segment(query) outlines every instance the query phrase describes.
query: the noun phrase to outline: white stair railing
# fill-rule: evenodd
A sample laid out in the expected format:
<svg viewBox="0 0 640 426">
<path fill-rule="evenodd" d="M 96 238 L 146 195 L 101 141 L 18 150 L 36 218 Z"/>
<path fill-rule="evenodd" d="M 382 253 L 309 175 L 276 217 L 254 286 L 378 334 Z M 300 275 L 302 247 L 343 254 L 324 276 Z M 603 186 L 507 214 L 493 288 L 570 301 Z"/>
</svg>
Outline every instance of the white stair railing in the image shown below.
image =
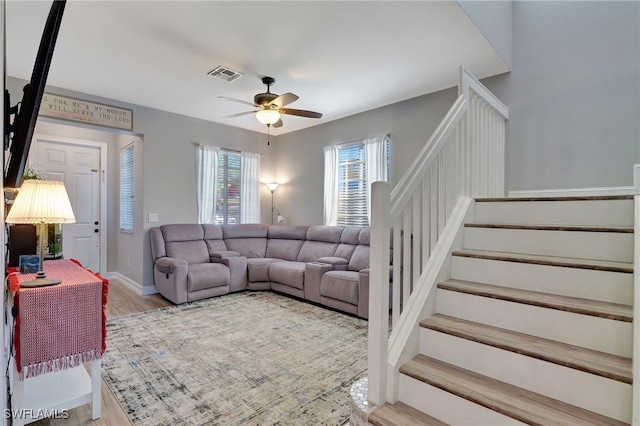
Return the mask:
<svg viewBox="0 0 640 426">
<path fill-rule="evenodd" d="M 504 197 L 505 143 L 505 122 L 508 117 L 508 109 L 474 77 L 461 67 L 458 98 L 396 187 L 391 192 L 389 185 L 381 182 L 373 183 L 372 194 L 370 297 L 369 306 L 368 395 L 370 404 L 379 405 L 394 397 L 388 393 L 388 384 L 397 381 L 397 371 L 389 362 L 389 312 L 391 312 L 392 339 L 396 345 L 406 346 L 417 324 L 402 323 L 401 316 L 420 286 L 433 286 L 433 282 L 425 282 L 427 264 L 430 258 L 436 255 L 435 250 L 449 250 L 441 244 L 436 246 L 461 197 Z M 389 301 L 389 263 L 393 268 L 391 301 Z M 390 263 L 390 233 L 392 235 L 393 259 Z M 404 333 L 398 328 L 399 323 L 405 328 Z M 398 339 L 398 335 L 406 336 L 405 341 Z M 434 281 L 437 274 L 429 274 Z"/>
</svg>

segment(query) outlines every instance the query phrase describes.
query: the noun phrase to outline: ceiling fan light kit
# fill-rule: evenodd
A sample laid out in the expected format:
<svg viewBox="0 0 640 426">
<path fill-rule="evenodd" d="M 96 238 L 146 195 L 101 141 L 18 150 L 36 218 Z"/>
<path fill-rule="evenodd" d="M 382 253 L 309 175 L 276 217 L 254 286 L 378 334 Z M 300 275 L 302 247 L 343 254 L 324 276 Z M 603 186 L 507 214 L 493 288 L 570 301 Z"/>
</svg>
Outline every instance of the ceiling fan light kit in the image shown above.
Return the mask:
<svg viewBox="0 0 640 426">
<path fill-rule="evenodd" d="M 267 87 L 266 93 L 259 93 L 254 96 L 253 103 L 223 96 L 218 97 L 236 102 L 253 106 L 260 109 L 256 110 L 243 112 L 226 116 L 221 118 L 230 118 L 252 114 L 255 114 L 259 122 L 266 125 L 268 129 L 272 126 L 276 128 L 283 126 L 281 118 L 282 114 L 292 115 L 309 118 L 321 118 L 323 114 L 312 111 L 284 108 L 283 107 L 297 100 L 299 97 L 292 93 L 287 93 L 279 95 L 270 92 L 270 86 L 275 83 L 275 79 L 271 77 L 263 77 L 262 81 Z M 270 144 L 268 139 L 267 144 Z"/>
<path fill-rule="evenodd" d="M 263 110 L 259 110 L 256 114 L 256 118 L 263 124 L 269 126 L 277 122 L 280 118 L 280 113 L 276 110 L 267 109 Z"/>
</svg>

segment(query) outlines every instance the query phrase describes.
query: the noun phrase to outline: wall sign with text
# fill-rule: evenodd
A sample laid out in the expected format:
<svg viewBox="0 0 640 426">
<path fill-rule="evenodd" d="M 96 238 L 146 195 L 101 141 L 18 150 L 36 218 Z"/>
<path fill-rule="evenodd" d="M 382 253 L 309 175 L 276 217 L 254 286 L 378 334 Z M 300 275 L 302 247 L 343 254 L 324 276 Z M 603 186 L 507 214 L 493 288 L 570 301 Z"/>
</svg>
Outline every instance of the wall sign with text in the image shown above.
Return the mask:
<svg viewBox="0 0 640 426">
<path fill-rule="evenodd" d="M 39 114 L 43 116 L 62 119 L 132 131 L 133 129 L 133 111 L 128 109 L 90 102 L 44 92 L 40 106 Z"/>
</svg>

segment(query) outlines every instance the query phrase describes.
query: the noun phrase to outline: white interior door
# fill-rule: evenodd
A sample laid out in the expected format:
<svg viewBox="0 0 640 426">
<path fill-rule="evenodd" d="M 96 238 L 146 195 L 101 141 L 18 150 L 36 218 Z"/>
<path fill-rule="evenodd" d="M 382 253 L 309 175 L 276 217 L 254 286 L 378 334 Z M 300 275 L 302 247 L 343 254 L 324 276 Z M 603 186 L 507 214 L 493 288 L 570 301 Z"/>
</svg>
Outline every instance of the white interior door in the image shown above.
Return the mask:
<svg viewBox="0 0 640 426">
<path fill-rule="evenodd" d="M 39 139 L 36 135 L 34 158 L 30 158 L 30 164 L 48 179 L 64 182 L 75 216 L 76 224 L 63 224 L 62 242 L 64 258 L 78 260 L 86 267 L 96 272 L 100 272 L 101 246 L 101 186 L 100 180 L 101 170 L 101 149 L 95 146 L 74 144 L 49 139 Z"/>
</svg>

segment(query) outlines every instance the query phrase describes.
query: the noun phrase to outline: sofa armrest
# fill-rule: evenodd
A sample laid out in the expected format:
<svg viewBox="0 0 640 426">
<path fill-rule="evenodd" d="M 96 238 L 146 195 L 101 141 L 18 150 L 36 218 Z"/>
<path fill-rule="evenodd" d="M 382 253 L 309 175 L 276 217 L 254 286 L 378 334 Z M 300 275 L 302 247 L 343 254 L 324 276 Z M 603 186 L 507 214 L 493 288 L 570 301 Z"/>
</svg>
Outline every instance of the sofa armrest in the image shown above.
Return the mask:
<svg viewBox="0 0 640 426">
<path fill-rule="evenodd" d="M 234 257 L 240 257 L 239 253 L 238 253 L 234 251 L 218 251 L 210 254 L 210 261 L 214 263 L 214 259 L 218 259 Z"/>
<path fill-rule="evenodd" d="M 186 273 L 186 268 L 188 267 L 188 263 L 184 260 L 175 258 L 167 257 L 162 257 L 155 260 L 155 267 L 158 272 L 165 274 L 172 274 L 177 271 L 184 268 Z"/>
<path fill-rule="evenodd" d="M 187 301 L 187 282 L 188 264 L 185 260 L 168 257 L 162 257 L 155 260 L 154 265 L 154 284 L 158 291 L 165 297 L 175 303 L 183 303 Z"/>
<path fill-rule="evenodd" d="M 359 271 L 358 296 L 358 300 L 357 315 L 362 318 L 368 319 L 369 301 L 369 282 L 370 268 Z"/>
<path fill-rule="evenodd" d="M 347 259 L 340 257 L 323 257 L 316 260 L 316 262 L 321 263 L 328 264 L 332 266 L 333 270 L 347 270 L 349 262 Z"/>
<path fill-rule="evenodd" d="M 229 292 L 233 292 L 245 290 L 247 289 L 247 258 L 243 256 L 239 256 L 236 252 L 217 252 L 220 253 L 233 253 L 227 257 L 217 257 L 211 256 L 211 263 L 219 263 L 223 264 L 229 268 L 230 277 L 229 288 Z"/>
<path fill-rule="evenodd" d="M 333 270 L 333 266 L 327 263 L 313 262 L 309 262 L 305 264 L 304 287 L 304 296 L 306 300 L 317 303 L 320 303 L 321 299 L 320 290 L 320 286 L 322 275 L 326 272 Z"/>
</svg>

